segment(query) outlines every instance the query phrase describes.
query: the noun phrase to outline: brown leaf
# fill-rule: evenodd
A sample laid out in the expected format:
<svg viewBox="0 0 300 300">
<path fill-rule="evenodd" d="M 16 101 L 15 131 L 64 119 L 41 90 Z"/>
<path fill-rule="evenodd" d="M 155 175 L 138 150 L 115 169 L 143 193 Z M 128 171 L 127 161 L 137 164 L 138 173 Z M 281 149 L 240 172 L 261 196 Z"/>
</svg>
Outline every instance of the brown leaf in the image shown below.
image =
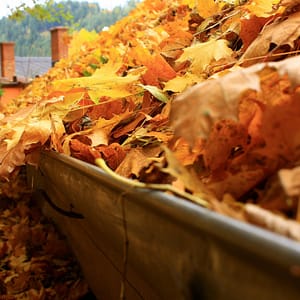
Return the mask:
<svg viewBox="0 0 300 300">
<path fill-rule="evenodd" d="M 171 109 L 170 118 L 171 124 L 175 131 L 175 136 L 180 137 L 184 137 L 192 145 L 199 137 L 203 138 L 207 138 L 210 132 L 212 126 L 217 120 L 225 119 L 238 120 L 238 101 L 244 91 L 251 90 L 259 91 L 260 87 L 260 80 L 256 72 L 260 67 L 255 66 L 253 69 L 244 70 L 240 70 L 219 78 L 206 81 L 196 85 L 180 95 L 173 101 Z"/>
<path fill-rule="evenodd" d="M 245 51 L 249 46 L 257 37 L 262 28 L 266 25 L 265 24 L 269 22 L 272 17 L 267 18 L 259 17 L 258 17 L 254 15 L 249 18 L 241 18 L 240 22 L 241 26 L 240 32 L 239 35 L 243 42 L 243 46 L 242 50 Z"/>
<path fill-rule="evenodd" d="M 196 85 L 180 95 L 173 101 L 170 116 L 170 120 L 175 132 L 175 136 L 179 137 L 183 137 L 192 145 L 200 137 L 206 139 L 209 135 L 213 124 L 218 121 L 223 119 L 238 120 L 238 112 L 240 100 L 245 93 L 250 91 L 259 92 L 261 89 L 261 73 L 264 69 L 269 70 L 273 70 L 281 76 L 287 75 L 292 88 L 300 84 L 300 71 L 298 67 L 300 62 L 300 58 L 296 56 L 277 63 L 260 64 L 233 72 L 219 78 L 206 81 Z M 268 90 L 272 93 L 272 88 Z"/>
<path fill-rule="evenodd" d="M 96 158 L 97 158 L 101 157 L 100 153 L 91 147 L 91 146 L 84 143 L 83 143 L 77 139 L 72 139 L 70 142 L 70 147 L 71 155 L 74 157 L 87 162 L 94 164 Z"/>
<path fill-rule="evenodd" d="M 114 170 L 118 167 L 125 157 L 126 155 L 126 153 L 122 147 L 122 146 L 117 143 L 112 143 L 112 144 L 105 146 L 107 145 L 104 145 L 96 147 L 94 148 L 99 152 L 102 157 L 106 162 L 109 167 L 113 170 Z"/>
<path fill-rule="evenodd" d="M 180 163 L 170 149 L 163 147 L 165 154 L 167 165 L 166 167 L 162 167 L 160 168 L 162 172 L 168 174 L 172 176 L 181 182 L 184 188 L 198 195 L 204 196 L 206 200 L 207 199 L 209 195 L 209 193 L 206 186 L 193 174 L 184 166 Z"/>
<path fill-rule="evenodd" d="M 239 151 L 244 151 L 247 146 L 248 136 L 247 128 L 238 123 L 231 120 L 221 120 L 215 124 L 212 128 L 211 132 L 206 143 L 203 151 L 205 164 L 212 172 L 220 168 L 225 168 L 229 160 Z"/>
<path fill-rule="evenodd" d="M 244 54 L 241 59 L 242 62 L 245 61 L 242 65 L 247 66 L 254 64 L 256 62 L 262 61 L 261 57 L 266 56 L 270 52 L 271 54 L 270 48 L 272 44 L 277 48 L 281 46 L 286 45 L 293 49 L 294 43 L 300 35 L 300 12 L 297 12 L 282 20 L 280 19 L 271 24 L 266 26 L 259 36 L 253 41 Z"/>
</svg>

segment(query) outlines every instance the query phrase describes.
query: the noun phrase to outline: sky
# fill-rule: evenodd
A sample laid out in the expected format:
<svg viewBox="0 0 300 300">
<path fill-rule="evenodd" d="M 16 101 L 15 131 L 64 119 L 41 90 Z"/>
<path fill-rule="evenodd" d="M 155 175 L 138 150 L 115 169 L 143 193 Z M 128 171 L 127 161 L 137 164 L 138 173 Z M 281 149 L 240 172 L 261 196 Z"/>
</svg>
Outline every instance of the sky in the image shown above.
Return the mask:
<svg viewBox="0 0 300 300">
<path fill-rule="evenodd" d="M 0 0 L 0 17 L 7 16 L 11 10 L 7 7 L 9 6 L 10 8 L 14 8 L 21 4 L 22 3 L 31 4 L 34 2 L 31 0 Z M 102 8 L 112 9 L 113 7 L 126 4 L 128 0 L 77 0 L 75 1 L 86 2 L 96 2 L 100 4 L 98 5 Z M 43 3 L 43 0 L 37 0 L 38 3 Z"/>
</svg>

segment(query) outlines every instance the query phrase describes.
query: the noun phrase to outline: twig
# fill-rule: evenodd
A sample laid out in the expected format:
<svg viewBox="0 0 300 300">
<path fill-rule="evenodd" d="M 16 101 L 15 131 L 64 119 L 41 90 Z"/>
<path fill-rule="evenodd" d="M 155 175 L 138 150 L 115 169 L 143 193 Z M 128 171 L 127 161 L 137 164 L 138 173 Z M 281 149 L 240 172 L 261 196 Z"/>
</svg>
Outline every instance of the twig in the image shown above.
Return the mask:
<svg viewBox="0 0 300 300">
<path fill-rule="evenodd" d="M 209 203 L 205 200 L 181 190 L 180 190 L 173 186 L 169 184 L 161 184 L 145 183 L 132 180 L 119 175 L 110 169 L 102 158 L 97 158 L 95 162 L 96 164 L 97 165 L 116 180 L 132 187 L 136 188 L 149 189 L 170 192 L 178 196 L 182 197 L 198 204 L 204 207 L 209 207 Z"/>
</svg>

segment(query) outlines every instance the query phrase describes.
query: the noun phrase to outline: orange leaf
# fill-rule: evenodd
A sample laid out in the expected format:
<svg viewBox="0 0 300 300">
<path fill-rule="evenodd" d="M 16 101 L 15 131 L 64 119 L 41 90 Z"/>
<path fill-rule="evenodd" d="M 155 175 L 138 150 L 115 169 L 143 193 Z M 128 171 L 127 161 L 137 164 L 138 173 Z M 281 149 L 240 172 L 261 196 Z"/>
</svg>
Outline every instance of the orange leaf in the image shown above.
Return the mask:
<svg viewBox="0 0 300 300">
<path fill-rule="evenodd" d="M 113 170 L 114 170 L 118 167 L 125 157 L 126 155 L 126 153 L 121 146 L 117 143 L 113 143 L 109 145 L 108 146 L 104 145 L 96 147 L 95 149 L 100 152 L 100 153 L 102 157 L 106 162 L 109 167 Z"/>
<path fill-rule="evenodd" d="M 157 86 L 160 80 L 167 81 L 177 76 L 174 70 L 166 61 L 160 54 L 155 54 L 151 55 L 147 49 L 140 46 L 136 46 L 132 51 L 131 54 L 133 58 L 135 58 L 137 63 L 147 67 L 147 71 L 142 77 L 145 84 Z"/>
<path fill-rule="evenodd" d="M 241 59 L 241 61 L 245 60 L 244 66 L 248 66 L 262 60 L 261 56 L 266 56 L 270 50 L 271 44 L 275 46 L 275 49 L 281 46 L 285 45 L 293 49 L 294 43 L 300 35 L 300 11 L 290 15 L 285 19 L 280 19 L 271 24 L 266 26 L 259 36 L 253 41 L 244 54 Z"/>
<path fill-rule="evenodd" d="M 241 26 L 241 27 L 239 35 L 243 42 L 243 51 L 245 51 L 249 46 L 258 36 L 258 35 L 261 30 L 265 25 L 272 17 L 267 18 L 259 17 L 255 16 L 251 16 L 251 18 L 241 18 L 240 22 Z"/>
<path fill-rule="evenodd" d="M 84 143 L 77 139 L 72 139 L 70 142 L 70 147 L 71 155 L 74 157 L 92 164 L 94 164 L 96 159 L 101 157 L 100 153 L 91 147 L 91 146 Z"/>
<path fill-rule="evenodd" d="M 139 178 L 140 173 L 143 168 L 147 168 L 152 162 L 152 158 L 157 157 L 160 152 L 161 154 L 161 148 L 159 147 L 136 147 L 138 148 L 133 148 L 128 152 L 126 156 L 122 162 L 118 167 L 116 171 L 118 174 L 128 178 Z"/>
</svg>

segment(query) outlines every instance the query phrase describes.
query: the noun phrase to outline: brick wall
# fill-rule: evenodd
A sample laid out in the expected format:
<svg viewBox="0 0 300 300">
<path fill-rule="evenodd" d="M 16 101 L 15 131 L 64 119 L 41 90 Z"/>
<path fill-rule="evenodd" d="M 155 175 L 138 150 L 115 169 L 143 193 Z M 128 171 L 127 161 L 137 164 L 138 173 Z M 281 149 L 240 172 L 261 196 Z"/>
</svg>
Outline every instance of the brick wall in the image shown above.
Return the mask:
<svg viewBox="0 0 300 300">
<path fill-rule="evenodd" d="M 14 80 L 13 79 L 15 75 L 15 59 L 14 46 L 15 46 L 14 42 L 1 42 L 0 45 L 1 66 L 1 76 L 10 80 Z"/>
</svg>

